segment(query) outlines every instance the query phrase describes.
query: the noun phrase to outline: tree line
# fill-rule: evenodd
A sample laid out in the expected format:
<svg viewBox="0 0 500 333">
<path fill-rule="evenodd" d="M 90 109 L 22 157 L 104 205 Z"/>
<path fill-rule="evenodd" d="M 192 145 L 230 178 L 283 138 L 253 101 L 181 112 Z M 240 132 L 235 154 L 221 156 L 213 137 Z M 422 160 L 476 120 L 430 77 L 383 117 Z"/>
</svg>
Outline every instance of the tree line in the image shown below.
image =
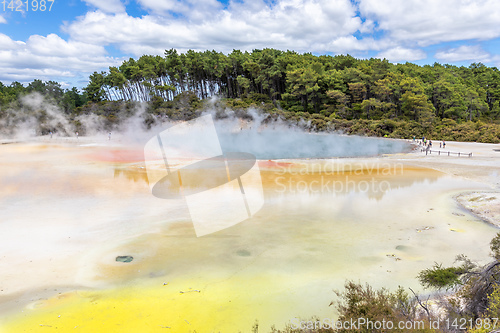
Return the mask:
<svg viewBox="0 0 500 333">
<path fill-rule="evenodd" d="M 9 107 L 16 107 L 15 104 L 19 102 L 19 97 L 32 93 L 38 93 L 44 96 L 47 100 L 61 108 L 66 113 L 72 113 L 75 109 L 84 105 L 88 102 L 87 95 L 75 87 L 68 89 L 63 89 L 60 83 L 53 81 L 44 81 L 37 79 L 35 79 L 26 86 L 16 81 L 7 86 L 0 82 L 0 118 L 2 115 L 2 109 L 4 110 Z"/>
<path fill-rule="evenodd" d="M 84 89 L 89 100 L 94 102 L 119 100 L 128 101 L 153 102 L 159 100 L 170 101 L 180 94 L 190 91 L 202 100 L 215 95 L 231 99 L 252 98 L 259 100 L 268 99 L 278 108 L 291 112 L 306 112 L 310 114 L 319 114 L 332 119 L 384 119 L 411 120 L 430 125 L 436 119 L 451 119 L 455 121 L 475 121 L 480 119 L 495 122 L 500 120 L 500 73 L 496 67 L 488 67 L 480 63 L 473 63 L 469 67 L 437 64 L 421 66 L 410 63 L 394 64 L 384 59 L 357 59 L 349 55 L 322 56 L 272 49 L 254 50 L 250 52 L 234 51 L 227 55 L 214 51 L 197 52 L 192 50 L 182 53 L 170 48 L 163 56 L 145 55 L 136 60 L 132 58 L 125 61 L 118 67 L 111 67 L 105 72 L 95 72 L 90 76 L 88 85 Z"/>
<path fill-rule="evenodd" d="M 224 110 L 228 108 L 247 118 L 244 114 L 251 107 L 260 109 L 269 119 L 283 119 L 312 131 L 340 130 L 349 134 L 403 138 L 418 136 L 456 141 L 500 142 L 500 74 L 497 68 L 474 62 L 469 67 L 437 64 L 420 66 L 412 63 L 394 64 L 384 59 L 357 59 L 349 55 L 328 56 L 267 49 L 244 52 L 235 50 L 227 55 L 216 51 L 198 52 L 191 50 L 181 54 L 171 48 L 162 56 L 143 55 L 138 59 L 130 58 L 117 67 L 90 75 L 88 85 L 81 90 L 74 88 L 64 90 L 58 82 L 35 80 L 26 86 L 18 82 L 7 85 L 0 83 L 0 120 L 13 117 L 13 111 L 23 107 L 20 97 L 36 91 L 64 112 L 81 134 L 85 131 L 75 120 L 79 115 L 92 113 L 104 119 L 110 130 L 130 113 L 120 113 L 123 108 L 133 109 L 135 103 L 147 104 L 146 125 L 154 123 L 156 117 L 186 120 L 195 117 L 208 107 Z"/>
</svg>

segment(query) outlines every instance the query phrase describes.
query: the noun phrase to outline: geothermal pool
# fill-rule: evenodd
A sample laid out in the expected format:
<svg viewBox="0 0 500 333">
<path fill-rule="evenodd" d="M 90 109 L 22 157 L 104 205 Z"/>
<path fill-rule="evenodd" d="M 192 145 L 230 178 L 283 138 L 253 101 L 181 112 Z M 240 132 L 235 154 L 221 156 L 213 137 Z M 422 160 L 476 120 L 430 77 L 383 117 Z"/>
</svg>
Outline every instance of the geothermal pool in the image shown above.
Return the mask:
<svg viewBox="0 0 500 333">
<path fill-rule="evenodd" d="M 351 157 L 374 156 L 394 153 L 407 152 L 411 150 L 411 146 L 406 141 L 343 135 L 336 135 L 321 133 L 317 133 L 313 134 L 305 132 L 279 128 L 275 129 L 266 128 L 260 131 L 254 130 L 249 130 L 238 132 L 230 132 L 223 129 L 219 130 L 219 138 L 223 151 L 241 151 L 253 154 L 260 159 L 281 159 L 314 158 Z"/>
<path fill-rule="evenodd" d="M 144 163 L 142 146 L 95 141 L 89 142 L 16 143 L 0 146 L 0 332 L 42 331 L 109 332 L 173 332 L 250 331 L 256 320 L 264 332 L 274 324 L 280 329 L 293 318 L 332 318 L 336 314 L 330 302 L 335 299 L 333 289 L 340 290 L 347 279 L 395 289 L 399 285 L 420 289 L 415 278 L 419 271 L 438 262 L 451 266 L 456 255 L 462 253 L 477 261 L 488 261 L 488 243 L 498 230 L 462 210 L 455 202 L 452 196 L 466 190 L 485 189 L 485 185 L 450 176 L 437 171 L 413 166 L 410 161 L 377 157 L 272 160 L 267 156 L 258 161 L 263 188 L 264 206 L 245 222 L 198 238 L 183 200 L 158 199 L 151 194 Z M 133 256 L 132 262 L 116 262 L 117 256 Z"/>
</svg>

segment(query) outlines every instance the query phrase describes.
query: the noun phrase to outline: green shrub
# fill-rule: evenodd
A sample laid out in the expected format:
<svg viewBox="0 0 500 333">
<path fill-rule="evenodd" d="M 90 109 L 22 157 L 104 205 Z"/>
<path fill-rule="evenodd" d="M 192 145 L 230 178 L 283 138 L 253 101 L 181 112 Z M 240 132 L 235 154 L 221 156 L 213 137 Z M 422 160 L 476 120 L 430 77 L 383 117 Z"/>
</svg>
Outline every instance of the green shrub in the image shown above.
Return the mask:
<svg viewBox="0 0 500 333">
<path fill-rule="evenodd" d="M 435 288 L 439 289 L 444 288 L 452 288 L 461 283 L 460 278 L 459 280 L 460 275 L 464 273 L 464 269 L 459 267 L 453 267 L 443 268 L 441 264 L 434 263 L 436 264 L 432 268 L 426 269 L 420 272 L 417 278 L 424 288 Z"/>
</svg>

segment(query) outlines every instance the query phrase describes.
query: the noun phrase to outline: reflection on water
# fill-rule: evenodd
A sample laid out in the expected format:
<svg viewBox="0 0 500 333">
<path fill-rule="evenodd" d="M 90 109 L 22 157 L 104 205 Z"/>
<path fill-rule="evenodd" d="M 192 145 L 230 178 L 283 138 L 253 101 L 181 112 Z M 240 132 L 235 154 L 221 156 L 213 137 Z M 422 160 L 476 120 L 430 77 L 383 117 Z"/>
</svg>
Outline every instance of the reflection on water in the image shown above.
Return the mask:
<svg viewBox="0 0 500 333">
<path fill-rule="evenodd" d="M 143 165 L 136 163 L 93 164 L 76 168 L 69 162 L 51 182 L 53 191 L 39 193 L 37 198 L 27 196 L 28 190 L 12 189 L 11 196 L 25 195 L 24 204 L 36 209 L 38 219 L 46 217 L 44 235 L 53 242 L 38 242 L 36 250 L 48 257 L 36 280 L 25 277 L 25 283 L 35 289 L 43 278 L 47 286 L 73 285 L 79 292 L 59 301 L 57 297 L 39 301 L 33 310 L 11 317 L 18 320 L 9 321 L 6 332 L 44 329 L 40 324 L 69 329 L 78 326 L 87 331 L 140 330 L 146 320 L 152 331 L 164 331 L 163 327 L 171 327 L 172 331 L 249 331 L 255 320 L 266 330 L 274 323 L 279 327 L 296 316 L 307 318 L 313 315 L 331 317 L 336 315 L 328 304 L 335 298 L 332 289 L 340 289 L 347 278 L 394 289 L 398 284 L 419 289 L 415 277 L 419 271 L 437 262 L 451 264 L 457 254 L 462 253 L 474 260 L 487 260 L 488 243 L 497 230 L 467 214 L 455 214 L 459 209 L 451 194 L 481 186 L 431 170 L 412 167 L 380 159 L 337 159 L 332 160 L 259 161 L 266 200 L 264 207 L 251 218 L 230 228 L 202 237 L 196 237 L 189 215 L 182 200 L 158 199 L 151 195 Z M 20 207 L 5 206 L 5 196 L 2 200 L 5 216 L 2 241 L 16 234 L 24 250 L 30 249 L 30 232 L 41 232 L 29 222 L 30 215 Z M 29 267 L 27 263 L 13 254 L 20 250 L 19 244 L 11 244 L 5 260 Z M 21 277 L 25 271 L 2 266 L 4 272 Z M 18 287 L 13 279 L 1 279 L 4 289 Z M 81 178 L 84 184 L 93 184 L 93 191 L 81 191 L 78 182 Z M 133 256 L 134 260 L 128 263 L 115 262 L 116 256 Z M 49 165 L 38 169 L 40 179 L 53 170 Z M 62 265 L 66 272 L 52 275 L 46 272 Z M 68 174 L 74 177 L 76 184 L 67 188 Z M 73 200 L 60 200 L 61 193 Z M 65 250 L 71 253 L 68 261 Z M 27 170 L 34 166 L 24 165 Z"/>
<path fill-rule="evenodd" d="M 427 182 L 432 183 L 443 175 L 439 172 L 432 170 L 405 166 L 401 163 L 383 161 L 376 159 L 361 161 L 338 159 L 320 160 L 306 161 L 302 160 L 288 161 L 260 161 L 259 165 L 261 169 L 262 180 L 266 191 L 266 195 L 271 197 L 282 195 L 345 195 L 351 192 L 363 193 L 370 198 L 381 200 L 387 191 L 411 186 L 415 183 Z M 147 172 L 142 164 L 115 166 L 114 173 L 115 178 L 123 177 L 134 182 L 148 182 Z M 206 181 L 202 181 L 202 177 L 211 176 L 211 170 L 204 170 L 198 166 L 196 170 L 200 178 L 198 182 L 190 182 L 189 191 L 197 192 L 196 183 L 202 191 L 207 188 Z"/>
<path fill-rule="evenodd" d="M 443 174 L 427 170 L 405 166 L 401 163 L 392 163 L 375 160 L 363 162 L 354 162 L 339 160 L 302 162 L 288 163 L 266 163 L 273 166 L 262 173 L 269 197 L 286 194 L 288 196 L 340 196 L 347 195 L 353 192 L 360 193 L 374 199 L 381 200 L 387 192 L 411 186 L 416 183 L 428 182 L 433 183 Z"/>
<path fill-rule="evenodd" d="M 114 177 L 116 178 L 123 177 L 134 182 L 142 182 L 147 183 L 148 181 L 147 172 L 144 166 L 142 165 L 134 165 L 130 166 L 125 166 L 127 167 L 120 166 L 116 166 L 114 169 Z"/>
</svg>

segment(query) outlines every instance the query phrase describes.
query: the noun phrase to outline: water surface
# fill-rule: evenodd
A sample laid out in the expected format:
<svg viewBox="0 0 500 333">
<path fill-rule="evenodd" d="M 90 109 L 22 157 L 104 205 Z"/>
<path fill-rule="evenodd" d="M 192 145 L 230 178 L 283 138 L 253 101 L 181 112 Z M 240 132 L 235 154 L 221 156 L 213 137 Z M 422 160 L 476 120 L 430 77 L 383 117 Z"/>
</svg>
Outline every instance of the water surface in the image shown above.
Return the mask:
<svg viewBox="0 0 500 333">
<path fill-rule="evenodd" d="M 175 332 L 195 331 L 249 331 L 256 320 L 266 331 L 273 323 L 280 327 L 295 317 L 333 317 L 336 313 L 329 304 L 335 298 L 332 289 L 341 289 L 347 279 L 369 283 L 375 287 L 395 288 L 399 285 L 420 289 L 415 278 L 419 271 L 439 262 L 449 266 L 460 252 L 481 263 L 488 259 L 488 243 L 498 230 L 460 209 L 451 197 L 456 193 L 485 186 L 428 169 L 419 168 L 382 158 L 365 158 L 317 160 L 259 161 L 266 200 L 263 208 L 251 218 L 230 228 L 202 237 L 196 237 L 185 203 L 181 200 L 162 200 L 151 195 L 142 162 L 134 159 L 135 151 L 104 147 L 7 145 L 1 151 L 0 184 L 4 190 L 0 196 L 2 257 L 0 261 L 0 304 L 9 304 L 10 311 L 3 307 L 3 332 L 68 330 L 136 332 L 142 330 L 164 332 L 166 326 Z M 126 263 L 116 261 L 117 256 L 133 256 L 133 261 Z M 12 302 L 13 298 L 18 300 L 17 308 Z"/>
</svg>

